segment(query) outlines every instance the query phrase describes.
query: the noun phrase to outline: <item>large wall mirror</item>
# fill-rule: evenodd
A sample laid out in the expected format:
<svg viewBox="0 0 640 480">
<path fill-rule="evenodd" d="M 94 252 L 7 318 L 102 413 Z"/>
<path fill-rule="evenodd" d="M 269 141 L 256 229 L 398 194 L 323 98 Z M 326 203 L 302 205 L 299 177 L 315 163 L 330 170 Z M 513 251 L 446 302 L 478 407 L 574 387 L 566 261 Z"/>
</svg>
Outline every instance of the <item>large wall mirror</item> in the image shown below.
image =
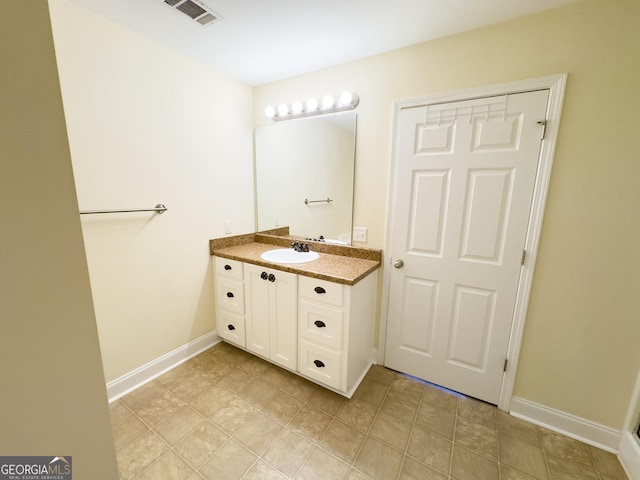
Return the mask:
<svg viewBox="0 0 640 480">
<path fill-rule="evenodd" d="M 278 227 L 289 226 L 291 235 L 315 239 L 322 236 L 329 241 L 351 244 L 355 153 L 356 113 L 349 112 L 340 114 L 283 121 L 272 125 L 256 128 L 255 135 L 257 215 L 258 232 Z"/>
</svg>

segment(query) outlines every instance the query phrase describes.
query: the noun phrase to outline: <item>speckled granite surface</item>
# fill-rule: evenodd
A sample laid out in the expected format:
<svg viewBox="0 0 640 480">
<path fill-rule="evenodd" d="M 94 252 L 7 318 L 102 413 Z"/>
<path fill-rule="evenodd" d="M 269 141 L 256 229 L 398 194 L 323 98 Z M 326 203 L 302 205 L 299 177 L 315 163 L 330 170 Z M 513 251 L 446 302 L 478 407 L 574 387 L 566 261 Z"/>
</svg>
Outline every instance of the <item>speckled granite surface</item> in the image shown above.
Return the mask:
<svg viewBox="0 0 640 480">
<path fill-rule="evenodd" d="M 258 233 L 210 240 L 210 251 L 212 255 L 250 263 L 288 272 L 304 275 L 348 285 L 353 285 L 373 271 L 380 267 L 382 258 L 382 250 L 326 244 L 319 242 L 308 242 L 310 250 L 318 252 L 321 257 L 317 260 L 303 264 L 278 264 L 262 260 L 260 255 L 266 251 L 281 247 L 288 247 L 296 238 Z"/>
</svg>

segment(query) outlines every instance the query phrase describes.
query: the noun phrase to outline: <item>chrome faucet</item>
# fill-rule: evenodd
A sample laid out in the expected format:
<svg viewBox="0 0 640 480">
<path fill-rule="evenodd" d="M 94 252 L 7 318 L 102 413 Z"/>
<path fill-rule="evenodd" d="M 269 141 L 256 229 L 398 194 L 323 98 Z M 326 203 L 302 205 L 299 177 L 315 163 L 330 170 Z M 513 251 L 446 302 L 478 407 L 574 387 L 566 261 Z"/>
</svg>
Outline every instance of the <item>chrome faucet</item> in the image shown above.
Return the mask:
<svg viewBox="0 0 640 480">
<path fill-rule="evenodd" d="M 291 246 L 295 251 L 300 252 L 309 252 L 309 247 L 307 243 L 297 242 L 295 242 L 291 244 Z"/>
</svg>

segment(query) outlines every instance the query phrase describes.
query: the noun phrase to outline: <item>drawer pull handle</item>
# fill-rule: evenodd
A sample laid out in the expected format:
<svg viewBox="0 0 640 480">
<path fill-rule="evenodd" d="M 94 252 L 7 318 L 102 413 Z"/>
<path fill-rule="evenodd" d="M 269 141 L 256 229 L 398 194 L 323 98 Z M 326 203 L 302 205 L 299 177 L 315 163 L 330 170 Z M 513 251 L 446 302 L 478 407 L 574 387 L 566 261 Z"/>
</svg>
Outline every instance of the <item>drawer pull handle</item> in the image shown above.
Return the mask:
<svg viewBox="0 0 640 480">
<path fill-rule="evenodd" d="M 269 274 L 268 276 L 268 280 L 271 282 L 275 282 L 276 278 L 274 274 Z"/>
<path fill-rule="evenodd" d="M 320 286 L 316 287 L 315 286 L 314 291 L 318 294 L 325 294 L 326 292 L 326 290 L 322 287 L 318 287 Z"/>
<path fill-rule="evenodd" d="M 316 367 L 320 368 L 325 367 L 325 365 L 322 361 L 318 360 L 314 360 L 313 364 L 314 363 Z"/>
<path fill-rule="evenodd" d="M 268 278 L 268 274 L 266 272 L 262 272 L 260 276 L 262 278 L 260 279 L 267 280 Z"/>
<path fill-rule="evenodd" d="M 234 298 L 234 294 L 231 292 L 227 292 L 226 295 L 229 298 Z"/>
<path fill-rule="evenodd" d="M 323 328 L 327 326 L 326 325 L 323 321 L 319 320 L 316 320 L 314 323 L 315 326 L 319 328 Z"/>
<path fill-rule="evenodd" d="M 235 326 L 231 324 L 228 325 L 228 330 L 232 331 L 235 330 Z"/>
<path fill-rule="evenodd" d="M 224 269 L 228 271 L 233 269 L 232 268 L 230 265 L 226 264 L 224 265 Z"/>
</svg>

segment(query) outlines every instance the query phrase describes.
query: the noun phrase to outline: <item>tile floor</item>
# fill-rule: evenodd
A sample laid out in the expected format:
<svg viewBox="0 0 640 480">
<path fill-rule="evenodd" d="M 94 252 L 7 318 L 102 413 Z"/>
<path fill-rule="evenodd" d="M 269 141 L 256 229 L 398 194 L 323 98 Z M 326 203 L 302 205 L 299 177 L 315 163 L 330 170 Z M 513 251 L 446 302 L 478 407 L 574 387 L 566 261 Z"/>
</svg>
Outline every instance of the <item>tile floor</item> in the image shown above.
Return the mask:
<svg viewBox="0 0 640 480">
<path fill-rule="evenodd" d="M 355 480 L 445 480 L 619 480 L 627 478 L 616 456 L 512 417 L 492 406 L 405 376 L 379 366 L 373 366 L 351 401 L 225 343 L 221 343 L 111 404 L 112 425 L 122 480 L 201 480 L 338 479 Z"/>
</svg>

